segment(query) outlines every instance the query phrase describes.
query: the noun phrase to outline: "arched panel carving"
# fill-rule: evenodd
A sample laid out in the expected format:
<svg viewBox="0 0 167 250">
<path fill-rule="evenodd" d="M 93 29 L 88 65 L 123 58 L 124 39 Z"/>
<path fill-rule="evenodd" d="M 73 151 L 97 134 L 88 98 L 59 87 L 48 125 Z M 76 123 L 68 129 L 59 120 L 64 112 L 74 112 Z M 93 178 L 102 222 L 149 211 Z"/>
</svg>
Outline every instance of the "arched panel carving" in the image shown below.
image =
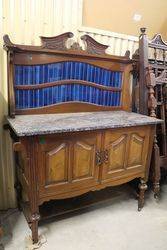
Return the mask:
<svg viewBox="0 0 167 250">
<path fill-rule="evenodd" d="M 95 164 L 95 158 L 94 160 L 95 152 L 95 145 L 91 145 L 87 143 L 80 141 L 79 141 L 75 143 L 74 148 L 74 157 L 73 176 L 73 180 L 75 180 L 85 178 L 93 177 L 93 173 L 94 169 L 93 168 Z"/>
<path fill-rule="evenodd" d="M 134 167 L 142 165 L 142 159 L 143 153 L 144 141 L 145 137 L 143 135 L 143 137 L 137 134 L 132 134 L 130 140 L 129 152 L 128 157 L 129 155 L 128 160 L 128 167 Z"/>
<path fill-rule="evenodd" d="M 125 159 L 126 149 L 127 135 L 123 134 L 125 135 L 122 135 L 118 138 L 109 144 L 108 148 L 109 152 L 109 164 L 108 166 L 109 172 L 116 169 L 123 169 L 124 167 Z"/>
<path fill-rule="evenodd" d="M 46 162 L 47 180 L 47 184 L 53 183 L 57 183 L 64 182 L 68 180 L 68 158 L 69 160 L 68 153 L 68 148 L 66 144 L 64 143 L 62 143 L 62 144 L 50 151 L 46 153 Z"/>
</svg>

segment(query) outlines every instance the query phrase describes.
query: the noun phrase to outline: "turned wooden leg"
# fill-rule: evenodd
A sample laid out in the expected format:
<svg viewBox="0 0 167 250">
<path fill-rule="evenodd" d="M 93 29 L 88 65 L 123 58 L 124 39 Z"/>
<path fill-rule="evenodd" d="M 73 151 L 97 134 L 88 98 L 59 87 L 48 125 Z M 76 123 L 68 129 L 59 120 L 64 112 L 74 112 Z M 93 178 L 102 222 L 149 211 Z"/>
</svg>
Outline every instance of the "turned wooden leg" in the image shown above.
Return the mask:
<svg viewBox="0 0 167 250">
<path fill-rule="evenodd" d="M 157 144 L 157 139 L 155 134 L 154 140 L 153 153 L 153 187 L 154 197 L 157 199 L 159 197 L 160 191 L 160 183 L 159 185 L 160 177 L 160 157 L 159 148 Z"/>
<path fill-rule="evenodd" d="M 147 186 L 146 182 L 142 179 L 141 178 L 139 186 L 139 190 L 138 205 L 138 211 L 141 211 L 142 207 L 143 209 L 144 203 L 144 196 L 146 189 L 147 191 Z"/>
<path fill-rule="evenodd" d="M 29 137 L 28 141 L 28 145 L 29 159 L 29 192 L 28 192 L 30 207 L 29 205 L 30 213 L 30 226 L 32 233 L 32 240 L 35 245 L 36 242 L 37 244 L 39 239 L 38 234 L 38 222 L 40 218 L 38 202 L 38 194 L 39 190 L 38 190 L 37 165 L 37 157 L 35 140 L 33 137 Z"/>
<path fill-rule="evenodd" d="M 40 216 L 37 212 L 36 214 L 32 214 L 31 218 L 29 219 L 31 220 L 30 223 L 30 228 L 32 232 L 32 240 L 35 245 L 36 242 L 37 244 L 39 239 L 38 232 L 38 222 L 40 218 Z"/>
</svg>

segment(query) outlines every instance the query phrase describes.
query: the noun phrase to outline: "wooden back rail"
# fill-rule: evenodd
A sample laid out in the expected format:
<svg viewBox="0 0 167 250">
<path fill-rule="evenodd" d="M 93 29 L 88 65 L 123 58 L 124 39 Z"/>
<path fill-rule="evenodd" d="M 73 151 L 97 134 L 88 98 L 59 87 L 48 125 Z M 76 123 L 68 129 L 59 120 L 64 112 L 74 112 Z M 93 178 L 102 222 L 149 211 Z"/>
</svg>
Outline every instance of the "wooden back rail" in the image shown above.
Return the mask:
<svg viewBox="0 0 167 250">
<path fill-rule="evenodd" d="M 148 90 L 146 82 L 146 76 L 148 67 L 151 67 L 156 78 L 160 76 L 162 72 L 162 71 L 167 69 L 167 43 L 165 42 L 160 34 L 155 35 L 151 41 L 150 42 L 146 34 L 146 28 L 141 28 L 141 34 L 139 37 L 139 48 L 135 53 L 132 58 L 137 61 L 138 66 L 135 66 L 135 71 L 139 71 L 139 75 L 136 74 L 140 82 L 139 95 L 139 104 L 138 111 L 143 114 L 148 114 Z M 151 53 L 154 57 L 150 57 L 150 50 L 154 49 L 154 53 Z M 157 98 L 156 87 L 155 89 L 155 95 Z"/>
<path fill-rule="evenodd" d="M 50 113 L 91 111 L 108 110 L 122 110 L 131 111 L 131 98 L 129 82 L 129 73 L 132 69 L 132 60 L 128 58 L 129 52 L 124 56 L 117 56 L 107 55 L 105 52 L 108 46 L 100 44 L 86 34 L 80 38 L 86 43 L 86 50 L 83 50 L 76 42 L 69 48 L 66 47 L 67 40 L 73 36 L 72 32 L 68 32 L 55 37 L 41 37 L 42 46 L 33 46 L 13 44 L 7 35 L 4 36 L 4 47 L 7 51 L 8 55 L 8 79 L 9 113 L 12 118 L 17 114 L 35 114 Z"/>
<path fill-rule="evenodd" d="M 139 48 L 133 56 L 136 61 L 135 70 L 136 71 L 135 75 L 137 78 L 137 88 L 139 92 L 138 97 L 138 112 L 162 119 L 164 123 L 157 125 L 157 137 L 161 156 L 165 157 L 167 154 L 167 144 L 166 131 L 167 113 L 166 96 L 167 74 L 167 43 L 165 42 L 160 34 L 156 34 L 151 41 L 147 37 L 145 28 L 141 28 L 141 34 L 139 38 Z"/>
</svg>

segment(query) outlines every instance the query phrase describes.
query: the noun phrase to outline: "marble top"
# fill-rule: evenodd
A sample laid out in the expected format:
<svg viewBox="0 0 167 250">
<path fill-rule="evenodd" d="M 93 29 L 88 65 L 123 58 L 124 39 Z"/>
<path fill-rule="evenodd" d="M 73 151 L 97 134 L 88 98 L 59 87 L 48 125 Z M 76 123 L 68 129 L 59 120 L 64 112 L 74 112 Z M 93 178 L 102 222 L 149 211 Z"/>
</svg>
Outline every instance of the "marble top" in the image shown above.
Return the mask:
<svg viewBox="0 0 167 250">
<path fill-rule="evenodd" d="M 119 111 L 103 111 L 101 112 L 89 112 L 73 113 L 53 114 L 31 115 L 16 115 L 15 119 L 7 117 L 7 121 L 18 137 L 19 136 L 27 136 L 49 134 L 67 132 L 96 130 L 110 128 L 115 128 L 136 126 L 154 124 L 160 123 L 163 121 L 158 119 L 143 115 L 131 112 Z"/>
</svg>

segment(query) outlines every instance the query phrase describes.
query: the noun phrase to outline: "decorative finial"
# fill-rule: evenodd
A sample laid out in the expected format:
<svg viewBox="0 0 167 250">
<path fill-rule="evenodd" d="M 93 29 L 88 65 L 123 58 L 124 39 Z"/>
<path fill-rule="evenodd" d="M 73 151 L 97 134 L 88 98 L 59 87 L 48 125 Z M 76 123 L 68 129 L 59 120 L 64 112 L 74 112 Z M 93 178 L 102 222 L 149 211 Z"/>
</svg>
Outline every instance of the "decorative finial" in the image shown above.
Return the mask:
<svg viewBox="0 0 167 250">
<path fill-rule="evenodd" d="M 142 34 L 142 35 L 146 34 L 146 29 L 147 28 L 144 27 L 140 28 L 140 30 Z"/>
</svg>

